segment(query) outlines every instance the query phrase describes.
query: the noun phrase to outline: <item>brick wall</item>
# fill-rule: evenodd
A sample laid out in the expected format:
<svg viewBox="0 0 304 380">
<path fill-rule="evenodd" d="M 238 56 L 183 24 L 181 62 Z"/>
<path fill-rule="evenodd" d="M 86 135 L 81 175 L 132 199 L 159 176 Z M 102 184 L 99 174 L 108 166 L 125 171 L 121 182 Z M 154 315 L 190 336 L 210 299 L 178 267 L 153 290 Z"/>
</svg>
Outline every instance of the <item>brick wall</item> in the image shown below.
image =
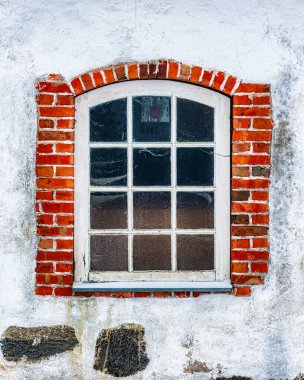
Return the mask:
<svg viewBox="0 0 304 380">
<path fill-rule="evenodd" d="M 269 219 L 268 198 L 270 163 L 270 146 L 272 134 L 272 124 L 270 102 L 270 86 L 262 84 L 241 83 L 238 79 L 223 72 L 207 70 L 173 61 L 162 60 L 145 63 L 127 63 L 93 70 L 66 82 L 60 75 L 52 74 L 37 81 L 38 124 L 36 168 L 37 182 L 36 204 L 38 243 L 36 274 L 36 295 L 72 296 L 73 275 L 73 249 L 74 195 L 73 191 L 74 183 L 74 138 L 75 96 L 99 87 L 117 82 L 138 79 L 168 79 L 192 83 L 218 91 L 231 97 L 233 106 L 232 111 L 232 148 L 231 211 L 231 279 L 234 286 L 233 293 L 238 296 L 249 296 L 253 285 L 263 284 L 268 268 L 269 248 L 268 231 Z M 118 293 L 83 293 L 74 295 L 85 296 L 144 297 L 144 296 L 167 297 L 173 296 L 180 297 L 198 296 L 199 293 L 186 292 L 180 293 L 157 292 L 153 294 L 117 292 Z"/>
</svg>

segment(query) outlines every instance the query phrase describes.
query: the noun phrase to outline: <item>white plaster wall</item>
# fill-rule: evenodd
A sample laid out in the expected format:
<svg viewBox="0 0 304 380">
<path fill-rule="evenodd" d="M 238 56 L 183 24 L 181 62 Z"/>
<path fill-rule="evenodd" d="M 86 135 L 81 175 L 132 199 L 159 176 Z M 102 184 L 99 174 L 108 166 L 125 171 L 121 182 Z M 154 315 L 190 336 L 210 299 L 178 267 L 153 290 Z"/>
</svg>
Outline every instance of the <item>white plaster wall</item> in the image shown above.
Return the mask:
<svg viewBox="0 0 304 380">
<path fill-rule="evenodd" d="M 107 379 L 92 369 L 95 341 L 100 329 L 126 322 L 140 323 L 145 327 L 150 363 L 143 373 L 135 375 L 134 379 L 207 379 L 217 376 L 220 370 L 225 375 L 247 375 L 256 380 L 292 378 L 304 369 L 304 273 L 302 268 L 304 235 L 304 0 L 286 0 L 186 0 L 49 0 L 1 0 L 0 5 L 0 181 L 0 333 L 10 325 L 34 326 L 44 324 L 66 323 L 74 327 L 82 345 L 73 352 L 61 354 L 36 364 L 13 364 L 0 357 L 0 379 Z M 34 261 L 36 244 L 34 206 L 35 178 L 34 171 L 36 124 L 35 79 L 44 74 L 56 72 L 70 78 L 89 69 L 121 61 L 146 60 L 159 58 L 172 58 L 183 62 L 226 71 L 250 82 L 271 83 L 273 91 L 273 109 L 275 121 L 271 184 L 271 256 L 270 271 L 265 286 L 258 286 L 250 299 L 219 295 L 208 295 L 195 299 L 53 299 L 34 296 Z M 205 362 L 212 371 L 208 373 L 187 374 L 183 372 L 190 359 Z"/>
</svg>

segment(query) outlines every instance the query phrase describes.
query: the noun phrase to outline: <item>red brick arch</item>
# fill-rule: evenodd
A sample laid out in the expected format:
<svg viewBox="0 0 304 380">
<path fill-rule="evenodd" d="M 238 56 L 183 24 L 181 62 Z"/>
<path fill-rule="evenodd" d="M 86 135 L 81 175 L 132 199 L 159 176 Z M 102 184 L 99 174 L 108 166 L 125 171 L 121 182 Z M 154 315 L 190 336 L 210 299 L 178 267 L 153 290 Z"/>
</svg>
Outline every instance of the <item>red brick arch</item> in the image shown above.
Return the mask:
<svg viewBox="0 0 304 380">
<path fill-rule="evenodd" d="M 36 200 L 37 232 L 39 241 L 36 259 L 36 295 L 73 296 L 72 288 L 73 278 L 74 168 L 74 137 L 75 97 L 96 88 L 123 81 L 143 79 L 166 79 L 180 81 L 205 87 L 218 91 L 230 97 L 232 102 L 232 128 L 231 229 L 231 279 L 234 286 L 232 293 L 239 296 L 247 296 L 251 294 L 251 286 L 264 283 L 265 274 L 268 270 L 269 246 L 268 232 L 269 220 L 268 203 L 270 160 L 270 146 L 273 126 L 271 117 L 270 96 L 270 85 L 243 83 L 235 77 L 220 71 L 208 70 L 174 61 L 159 60 L 142 63 L 124 63 L 92 70 L 76 77 L 69 81 L 57 74 L 51 74 L 37 81 L 38 124 L 36 165 L 37 185 Z M 75 294 L 85 296 L 113 296 L 117 297 L 148 296 L 161 297 L 172 296 L 185 297 L 199 295 L 195 293 L 123 293 L 105 293 Z"/>
</svg>

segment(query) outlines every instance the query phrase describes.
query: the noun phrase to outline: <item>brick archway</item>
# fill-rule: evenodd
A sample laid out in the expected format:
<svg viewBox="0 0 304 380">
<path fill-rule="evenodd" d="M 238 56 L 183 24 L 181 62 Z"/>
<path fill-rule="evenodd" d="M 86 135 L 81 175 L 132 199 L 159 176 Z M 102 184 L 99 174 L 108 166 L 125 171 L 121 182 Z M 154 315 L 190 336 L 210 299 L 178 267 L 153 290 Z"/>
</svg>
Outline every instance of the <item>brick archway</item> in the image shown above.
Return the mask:
<svg viewBox="0 0 304 380">
<path fill-rule="evenodd" d="M 74 139 L 75 97 L 93 89 L 123 81 L 145 79 L 164 79 L 180 81 L 212 89 L 230 97 L 232 104 L 232 172 L 231 187 L 232 192 L 231 215 L 231 278 L 235 295 L 246 296 L 251 295 L 251 286 L 263 283 L 268 268 L 269 248 L 268 232 L 269 220 L 268 199 L 270 163 L 270 146 L 272 135 L 272 125 L 270 102 L 270 85 L 243 83 L 235 77 L 221 71 L 205 70 L 198 66 L 193 66 L 170 60 L 159 60 L 142 63 L 125 63 L 92 70 L 67 81 L 61 75 L 51 74 L 37 80 L 38 125 L 36 167 L 37 183 L 36 203 L 37 231 L 39 239 L 36 261 L 36 295 L 45 295 L 69 296 L 73 294 L 72 288 L 73 278 L 73 248 L 74 198 L 73 194 L 74 182 Z M 83 295 L 126 297 L 148 295 L 143 293 L 87 293 Z M 155 297 L 173 295 L 168 293 L 154 293 Z M 188 297 L 189 293 L 175 293 L 175 296 Z"/>
</svg>

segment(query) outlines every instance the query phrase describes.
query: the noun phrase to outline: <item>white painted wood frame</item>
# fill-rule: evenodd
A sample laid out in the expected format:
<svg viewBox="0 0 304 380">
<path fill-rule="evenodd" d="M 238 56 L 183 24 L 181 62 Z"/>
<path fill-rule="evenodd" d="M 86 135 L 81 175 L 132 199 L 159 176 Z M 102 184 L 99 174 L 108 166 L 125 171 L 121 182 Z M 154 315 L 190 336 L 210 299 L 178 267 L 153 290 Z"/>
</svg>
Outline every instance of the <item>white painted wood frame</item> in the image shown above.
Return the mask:
<svg viewBox="0 0 304 380">
<path fill-rule="evenodd" d="M 195 281 L 210 281 L 225 282 L 225 287 L 230 281 L 230 112 L 230 99 L 220 93 L 204 88 L 184 83 L 162 80 L 144 80 L 119 83 L 99 88 L 84 94 L 76 98 L 75 155 L 75 282 L 79 283 L 90 281 L 96 282 L 131 281 L 146 281 L 164 282 L 176 281 L 189 282 L 189 290 Z M 133 147 L 171 147 L 171 170 L 172 186 L 146 187 L 135 187 L 139 191 L 166 190 L 171 191 L 171 230 L 132 230 L 132 221 L 133 215 L 132 204 L 132 151 Z M 179 187 L 183 191 L 214 191 L 215 212 L 214 210 L 215 229 L 210 230 L 205 229 L 193 230 L 177 230 L 176 225 L 176 147 L 214 147 L 214 186 Z M 132 272 L 132 239 L 129 239 L 128 253 L 129 263 L 128 272 L 90 272 L 89 238 L 91 233 L 97 234 L 110 233 L 143 234 L 172 234 L 171 243 L 172 271 L 162 271 Z M 132 96 L 171 96 L 171 142 L 157 143 L 146 143 L 132 142 Z M 122 98 L 127 98 L 127 118 L 128 138 L 126 143 L 89 143 L 89 110 L 96 105 Z M 194 142 L 181 143 L 176 141 L 176 98 L 182 98 L 201 103 L 214 108 L 214 142 Z M 128 186 L 122 187 L 108 187 L 90 186 L 89 160 L 90 154 L 90 147 L 125 147 L 128 151 Z M 90 192 L 95 190 L 110 191 L 126 191 L 128 195 L 128 229 L 111 231 L 97 230 L 91 231 L 89 222 L 90 214 Z M 178 233 L 189 234 L 215 234 L 215 263 L 214 270 L 204 271 L 176 271 L 176 237 Z"/>
</svg>

